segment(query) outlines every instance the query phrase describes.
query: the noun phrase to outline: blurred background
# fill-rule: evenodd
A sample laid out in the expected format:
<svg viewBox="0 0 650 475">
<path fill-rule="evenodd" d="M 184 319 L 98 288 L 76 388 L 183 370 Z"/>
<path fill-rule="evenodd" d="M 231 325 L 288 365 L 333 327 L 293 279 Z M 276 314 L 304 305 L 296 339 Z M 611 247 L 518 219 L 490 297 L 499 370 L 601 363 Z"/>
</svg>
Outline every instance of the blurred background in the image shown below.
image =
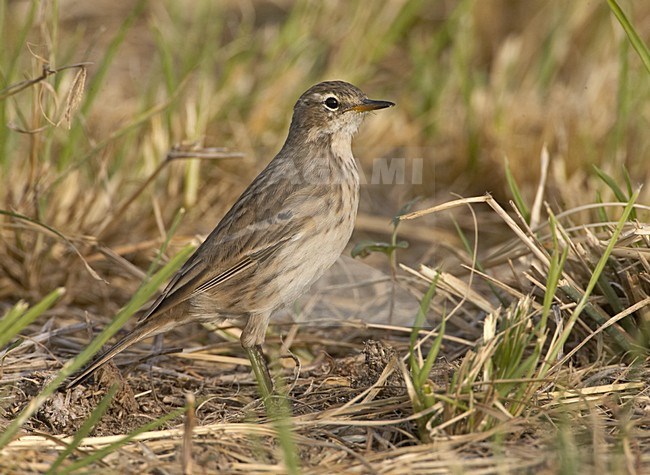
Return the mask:
<svg viewBox="0 0 650 475">
<path fill-rule="evenodd" d="M 194 237 L 207 234 L 247 185 L 283 145 L 294 102 L 305 89 L 321 80 L 342 79 L 358 85 L 372 98 L 395 101 L 398 107 L 368 117 L 353 146 L 364 176 L 371 178 L 388 159 L 404 159 L 404 184 L 391 179 L 363 184 L 358 224 L 349 249 L 362 240 L 389 241 L 393 230 L 389 219 L 416 197 L 413 209 L 490 192 L 506 207 L 512 196 L 506 180 L 506 160 L 524 199 L 531 203 L 540 179 L 540 156 L 545 143 L 551 160 L 544 197 L 555 212 L 590 202 L 614 199 L 611 190 L 595 175 L 595 165 L 623 184 L 627 174 L 633 187 L 646 183 L 650 174 L 649 75 L 604 1 L 527 0 L 257 1 L 25 1 L 0 1 L 0 123 L 0 206 L 5 212 L 0 230 L 0 300 L 11 303 L 22 297 L 33 301 L 57 286 L 66 285 L 65 303 L 109 318 L 139 284 L 182 207 L 186 212 L 171 242 L 170 255 Z M 454 226 L 473 234 L 473 217 L 466 208 L 449 215 L 435 215 L 400 227 L 400 235 L 411 247 L 399 251 L 399 260 L 411 264 L 444 265 L 453 272 L 456 255 L 464 251 Z M 477 205 L 482 254 L 510 237 L 499 218 Z M 621 5 L 646 42 L 650 41 L 650 2 L 621 1 Z M 214 146 L 242 154 L 240 158 L 166 159 L 173 147 L 191 153 L 209 153 Z M 389 261 L 379 253 L 362 262 L 386 275 Z M 94 280 L 69 244 L 76 246 L 100 278 Z M 46 65 L 52 73 L 37 81 Z M 647 187 L 639 202 L 649 203 Z M 22 90 L 12 87 L 31 80 Z"/>
</svg>

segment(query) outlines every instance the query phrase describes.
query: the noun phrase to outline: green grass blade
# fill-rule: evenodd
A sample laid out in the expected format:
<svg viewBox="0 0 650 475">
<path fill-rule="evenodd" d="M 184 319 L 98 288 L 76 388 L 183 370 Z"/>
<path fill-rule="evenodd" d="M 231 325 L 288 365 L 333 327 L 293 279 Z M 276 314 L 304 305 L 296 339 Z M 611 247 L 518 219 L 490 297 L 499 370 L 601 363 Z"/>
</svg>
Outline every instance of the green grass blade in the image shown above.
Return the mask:
<svg viewBox="0 0 650 475">
<path fill-rule="evenodd" d="M 12 41 L 3 44 L 2 48 L 4 51 L 0 53 L 3 60 L 0 66 L 0 85 L 4 87 L 9 85 L 9 82 L 13 81 L 16 75 L 15 72 L 18 67 L 19 59 L 24 50 L 24 46 L 28 35 L 32 30 L 37 13 L 40 8 L 38 2 L 31 2 L 31 6 L 25 20 L 16 38 Z M 13 132 L 6 125 L 9 121 L 9 100 L 0 100 L 0 137 L 0 165 L 6 171 L 12 161 L 12 153 L 9 153 L 11 143 L 10 136 Z M 6 17 L 8 8 L 8 2 L 1 2 L 0 9 L 2 12 L 0 27 L 7 21 Z M 10 48 L 13 43 L 14 47 Z"/>
<path fill-rule="evenodd" d="M 622 202 L 627 202 L 629 198 L 618 185 L 614 179 L 608 174 L 598 167 L 594 165 L 594 169 L 597 174 L 602 181 L 611 189 L 615 196 L 618 201 Z M 632 220 L 636 219 L 636 212 L 633 208 L 630 214 L 630 219 Z"/>
<path fill-rule="evenodd" d="M 474 252 L 473 247 L 469 241 L 466 234 L 460 226 L 457 221 L 452 215 L 451 219 L 463 246 L 468 255 L 472 256 Z M 482 271 L 481 267 L 478 269 Z"/>
<path fill-rule="evenodd" d="M 29 307 L 27 303 L 21 300 L 8 310 L 5 314 L 0 321 L 0 335 L 5 334 L 13 324 L 21 318 L 21 317 Z"/>
<path fill-rule="evenodd" d="M 553 347 L 549 349 L 548 354 L 538 372 L 539 378 L 544 378 L 550 369 L 571 333 L 573 326 L 588 304 L 588 300 L 597 284 L 599 279 L 616 244 L 617 240 L 626 224 L 638 198 L 640 190 L 637 190 L 628 202 L 604 252 L 594 269 L 593 273 L 582 297 L 579 301 L 565 325 L 564 330 Z"/>
<path fill-rule="evenodd" d="M 598 219 L 602 222 L 609 222 L 609 218 L 608 217 L 606 208 L 603 206 L 599 206 L 597 209 Z M 597 189 L 596 194 L 595 202 L 601 204 L 603 203 L 602 195 L 600 191 L 598 190 Z"/>
<path fill-rule="evenodd" d="M 622 202 L 627 201 L 627 197 L 621 189 L 616 182 L 613 177 L 612 177 L 599 167 L 593 166 L 594 170 L 599 177 L 612 191 L 617 199 Z"/>
<path fill-rule="evenodd" d="M 172 237 L 175 233 L 181 221 L 185 214 L 185 208 L 180 208 L 176 214 L 168 231 L 167 232 L 165 239 L 156 256 L 149 268 L 146 275 L 148 279 L 155 271 L 158 267 L 161 259 L 167 249 Z"/>
<path fill-rule="evenodd" d="M 126 322 L 135 313 L 152 297 L 160 286 L 170 278 L 187 259 L 194 250 L 194 246 L 188 245 L 180 252 L 165 266 L 160 271 L 155 274 L 138 289 L 132 298 L 124 308 L 120 310 L 111 324 L 107 327 L 96 337 L 93 340 L 84 351 L 77 356 L 74 361 L 82 360 L 82 364 L 89 360 Z"/>
<path fill-rule="evenodd" d="M 542 312 L 542 316 L 537 326 L 538 333 L 544 333 L 546 329 L 548 317 L 550 313 L 554 299 L 569 251 L 568 245 L 561 252 L 556 231 L 557 227 L 555 218 L 552 214 L 549 218 L 549 225 L 553 243 L 553 251 L 551 256 L 543 302 Z"/>
<path fill-rule="evenodd" d="M 265 406 L 267 414 L 272 421 L 272 424 L 277 433 L 277 440 L 283 456 L 284 467 L 288 475 L 298 475 L 300 472 L 300 459 L 298 456 L 298 450 L 294 440 L 294 432 L 291 419 L 291 404 L 284 390 L 281 393 L 265 400 Z"/>
<path fill-rule="evenodd" d="M 606 275 L 601 275 L 598 281 L 598 287 L 602 293 L 605 298 L 607 302 L 612 308 L 615 314 L 619 313 L 623 310 L 623 306 L 621 300 L 612 286 L 609 279 Z M 629 320 L 623 320 L 621 323 L 624 325 Z"/>
<path fill-rule="evenodd" d="M 616 1 L 617 0 L 607 0 L 609 7 L 623 28 L 632 45 L 641 59 L 648 72 L 650 73 L 650 51 L 639 35 L 634 27 Z"/>
<path fill-rule="evenodd" d="M 444 317 L 441 322 L 437 337 L 435 339 L 429 351 L 422 367 L 419 371 L 417 378 L 417 383 L 415 380 L 416 388 L 420 388 L 424 387 L 435 361 L 440 351 L 445 331 L 445 325 L 446 321 Z"/>
<path fill-rule="evenodd" d="M 633 187 L 631 178 L 628 171 L 626 167 L 623 167 L 622 172 L 623 170 L 623 178 L 624 178 L 627 191 L 627 195 L 630 196 L 632 195 L 634 187 Z"/>
<path fill-rule="evenodd" d="M 412 332 L 411 333 L 410 338 L 409 359 L 410 367 L 414 380 L 419 378 L 420 370 L 415 352 L 415 347 L 418 338 L 419 332 L 423 325 L 432 299 L 436 291 L 438 278 L 434 279 L 420 303 L 416 316 Z"/>
<path fill-rule="evenodd" d="M 3 317 L 3 322 L 0 326 L 2 333 L 0 333 L 0 348 L 4 347 L 12 339 L 24 328 L 30 324 L 40 316 L 53 305 L 65 293 L 65 289 L 61 287 L 48 294 L 39 302 L 21 314 L 17 312 L 13 314 L 11 319 L 7 319 L 9 324 L 5 326 Z"/>
<path fill-rule="evenodd" d="M 151 280 L 142 285 L 130 301 L 117 315 L 113 322 L 103 331 L 75 358 L 67 362 L 52 381 L 36 396 L 31 399 L 29 403 L 21 412 L 7 427 L 4 432 L 0 433 L 0 448 L 4 447 L 13 437 L 24 423 L 32 416 L 45 401 L 63 382 L 67 378 L 82 367 L 118 330 L 155 292 L 160 285 L 171 277 L 174 272 L 183 264 L 194 250 L 194 246 L 189 245 L 184 248 L 165 266 L 153 276 Z"/>
<path fill-rule="evenodd" d="M 506 157 L 505 164 L 505 172 L 506 180 L 512 195 L 516 206 L 519 211 L 525 219 L 526 223 L 530 224 L 531 214 L 529 209 L 525 202 L 523 197 L 510 168 L 509 162 Z"/>
</svg>

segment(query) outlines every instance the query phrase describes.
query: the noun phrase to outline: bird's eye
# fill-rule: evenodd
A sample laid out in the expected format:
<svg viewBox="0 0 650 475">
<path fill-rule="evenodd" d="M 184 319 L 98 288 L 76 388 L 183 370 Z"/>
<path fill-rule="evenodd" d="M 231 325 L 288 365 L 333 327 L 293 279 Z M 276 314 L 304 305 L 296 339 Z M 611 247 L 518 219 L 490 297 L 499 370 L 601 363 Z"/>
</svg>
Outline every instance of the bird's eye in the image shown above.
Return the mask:
<svg viewBox="0 0 650 475">
<path fill-rule="evenodd" d="M 329 97 L 325 100 L 325 104 L 329 109 L 333 110 L 336 110 L 339 106 L 339 101 L 334 97 Z"/>
</svg>

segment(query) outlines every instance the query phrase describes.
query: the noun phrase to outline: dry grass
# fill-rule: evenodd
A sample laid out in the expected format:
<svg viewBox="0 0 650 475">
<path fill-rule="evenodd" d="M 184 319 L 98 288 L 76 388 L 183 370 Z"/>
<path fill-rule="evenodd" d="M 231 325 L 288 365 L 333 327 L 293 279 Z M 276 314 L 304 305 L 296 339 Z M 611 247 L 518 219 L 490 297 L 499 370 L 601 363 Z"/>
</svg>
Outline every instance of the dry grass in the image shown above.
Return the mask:
<svg viewBox="0 0 650 475">
<path fill-rule="evenodd" d="M 4 2 L 0 3 L 0 290 L 0 425 L 5 442 L 0 463 L 2 473 L 97 471 L 140 473 L 296 473 L 290 454 L 294 449 L 302 471 L 310 473 L 643 473 L 650 470 L 648 360 L 650 285 L 650 205 L 648 154 L 650 74 L 604 2 L 527 1 L 265 2 Z M 337 78 L 357 83 L 372 96 L 395 101 L 399 107 L 370 118 L 354 145 L 364 176 L 372 177 L 375 157 L 406 157 L 406 184 L 364 184 L 359 218 L 351 246 L 364 240 L 387 243 L 364 261 L 345 259 L 307 297 L 279 317 L 266 345 L 291 415 L 266 414 L 233 329 L 180 328 L 167 338 L 163 357 L 147 358 L 148 345 L 139 345 L 104 372 L 97 383 L 68 392 L 41 392 L 71 367 L 65 365 L 125 306 L 124 318 L 137 309 L 132 294 L 147 300 L 177 254 L 214 224 L 279 147 L 290 118 L 290 107 L 303 89 L 320 80 Z M 650 42 L 650 3 L 620 2 L 643 41 Z M 415 159 L 423 159 L 423 183 L 408 182 Z M 395 232 L 389 220 L 415 196 L 421 198 L 402 214 Z M 427 299 L 418 333 L 412 329 L 419 303 Z M 408 240 L 408 249 L 390 246 Z M 151 276 L 150 289 L 138 286 Z"/>
</svg>

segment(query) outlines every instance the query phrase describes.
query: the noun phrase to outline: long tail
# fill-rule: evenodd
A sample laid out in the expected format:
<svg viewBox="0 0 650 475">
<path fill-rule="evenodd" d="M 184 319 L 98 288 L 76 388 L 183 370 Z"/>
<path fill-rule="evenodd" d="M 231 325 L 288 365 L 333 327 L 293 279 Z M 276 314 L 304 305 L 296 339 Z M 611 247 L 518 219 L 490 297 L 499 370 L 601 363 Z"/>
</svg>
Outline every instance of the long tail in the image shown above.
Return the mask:
<svg viewBox="0 0 650 475">
<path fill-rule="evenodd" d="M 71 381 L 66 385 L 66 389 L 72 388 L 84 381 L 93 373 L 119 353 L 134 344 L 150 336 L 156 335 L 161 332 L 160 325 L 154 320 L 149 320 L 138 326 L 128 335 L 123 338 L 110 348 L 104 352 L 99 354 L 88 366 Z"/>
</svg>

